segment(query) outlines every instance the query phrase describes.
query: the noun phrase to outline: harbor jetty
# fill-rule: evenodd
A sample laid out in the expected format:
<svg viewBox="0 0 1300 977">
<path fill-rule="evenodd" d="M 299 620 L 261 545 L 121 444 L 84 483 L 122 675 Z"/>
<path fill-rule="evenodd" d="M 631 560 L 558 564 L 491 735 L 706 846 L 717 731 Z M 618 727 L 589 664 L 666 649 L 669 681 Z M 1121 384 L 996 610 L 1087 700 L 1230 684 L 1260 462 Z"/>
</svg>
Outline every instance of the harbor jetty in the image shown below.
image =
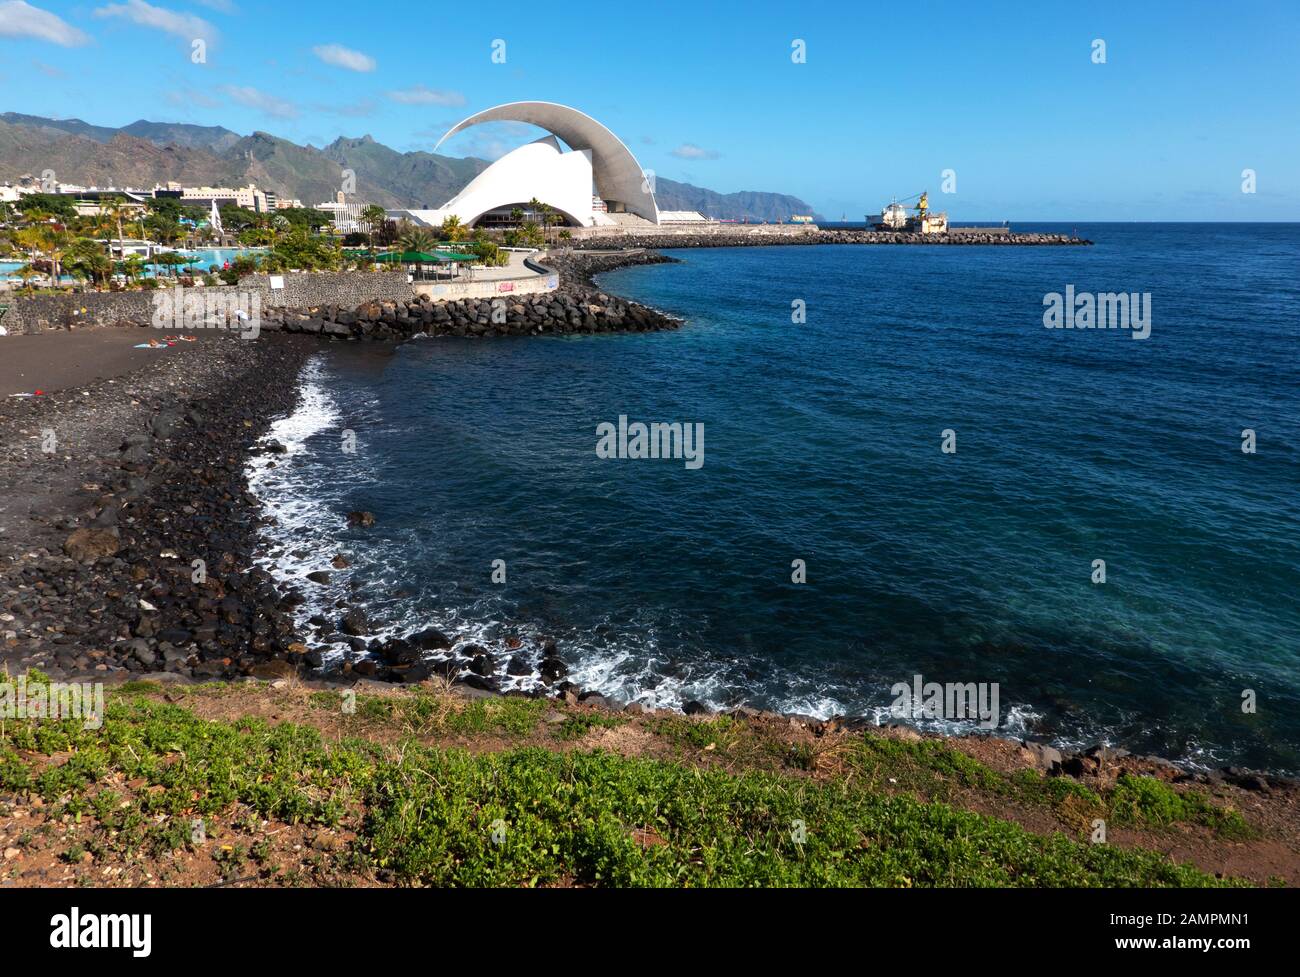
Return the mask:
<svg viewBox="0 0 1300 977">
<path fill-rule="evenodd" d="M 1065 234 L 1036 232 L 1014 232 L 1000 227 L 953 229 L 943 234 L 924 234 L 901 231 L 858 229 L 830 229 L 799 227 L 788 225 L 713 225 L 699 228 L 646 231 L 639 228 L 631 233 L 575 236 L 571 246 L 578 249 L 738 247 L 839 244 L 872 245 L 957 246 L 982 245 L 1011 246 L 1085 246 L 1093 244 L 1090 240 Z"/>
</svg>

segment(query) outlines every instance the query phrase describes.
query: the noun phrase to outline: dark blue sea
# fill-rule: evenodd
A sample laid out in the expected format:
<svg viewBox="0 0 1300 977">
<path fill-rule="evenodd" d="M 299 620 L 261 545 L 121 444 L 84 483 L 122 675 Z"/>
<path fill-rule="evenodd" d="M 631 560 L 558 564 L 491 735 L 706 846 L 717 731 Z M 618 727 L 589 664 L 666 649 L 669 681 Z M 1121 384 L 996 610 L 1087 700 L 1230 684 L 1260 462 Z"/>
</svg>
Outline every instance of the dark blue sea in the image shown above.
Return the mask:
<svg viewBox="0 0 1300 977">
<path fill-rule="evenodd" d="M 1076 231 L 1094 247 L 799 246 L 667 251 L 682 263 L 616 270 L 601 285 L 686 319 L 682 330 L 655 334 L 410 342 L 397 348 L 326 346 L 304 373 L 302 406 L 274 432 L 293 449 L 287 464 L 254 473 L 254 487 L 277 511 L 267 562 L 292 580 L 345 551 L 354 565 L 305 615 L 361 599 L 391 635 L 432 625 L 485 645 L 505 664 L 507 639 L 556 639 L 579 686 L 667 707 L 690 700 L 816 714 L 887 715 L 898 681 L 998 683 L 1001 733 L 1079 744 L 1106 742 L 1187 762 L 1300 771 L 1300 224 L 1062 224 L 1019 229 Z M 1044 295 L 1074 291 L 1150 293 L 1150 338 L 1124 330 L 1045 329 Z M 619 420 L 702 424 L 705 460 L 598 458 L 597 426 Z M 357 508 L 376 513 L 374 529 L 348 530 L 344 516 Z M 806 583 L 792 582 L 794 560 L 805 561 Z M 950 717 L 920 725 L 975 728 Z M 806 304 L 806 322 L 791 322 L 796 299 Z M 1242 452 L 1245 430 L 1255 431 L 1255 453 Z M 496 560 L 505 561 L 505 584 L 491 579 Z M 955 453 L 941 451 L 945 430 L 955 434 Z"/>
</svg>

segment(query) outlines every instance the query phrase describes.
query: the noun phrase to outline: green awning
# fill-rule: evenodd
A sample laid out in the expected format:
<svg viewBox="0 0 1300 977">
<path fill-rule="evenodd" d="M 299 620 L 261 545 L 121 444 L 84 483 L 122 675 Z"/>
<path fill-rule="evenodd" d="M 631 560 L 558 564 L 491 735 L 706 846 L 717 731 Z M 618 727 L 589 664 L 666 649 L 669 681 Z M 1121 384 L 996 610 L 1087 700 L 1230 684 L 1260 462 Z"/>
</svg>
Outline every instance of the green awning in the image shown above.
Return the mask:
<svg viewBox="0 0 1300 977">
<path fill-rule="evenodd" d="M 374 261 L 393 263 L 437 263 L 440 259 L 435 255 L 420 251 L 408 251 L 400 253 L 392 252 L 381 253 L 375 256 Z"/>
<path fill-rule="evenodd" d="M 478 255 L 463 253 L 438 251 L 432 253 L 417 251 L 409 251 L 401 253 L 387 252 L 375 255 L 374 260 L 378 262 L 393 263 L 439 263 L 457 261 L 466 261 L 470 262 L 480 260 Z"/>
</svg>

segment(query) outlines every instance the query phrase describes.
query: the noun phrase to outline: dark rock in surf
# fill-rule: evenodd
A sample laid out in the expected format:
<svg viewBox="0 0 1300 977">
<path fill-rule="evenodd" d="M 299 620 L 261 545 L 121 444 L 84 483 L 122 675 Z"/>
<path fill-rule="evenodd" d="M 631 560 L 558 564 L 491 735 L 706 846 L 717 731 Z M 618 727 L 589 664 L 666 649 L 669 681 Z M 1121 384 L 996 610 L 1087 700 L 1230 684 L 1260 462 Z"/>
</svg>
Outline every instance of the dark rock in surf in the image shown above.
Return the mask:
<svg viewBox="0 0 1300 977">
<path fill-rule="evenodd" d="M 364 611 L 358 608 L 352 608 L 340 619 L 339 628 L 344 634 L 354 636 L 364 635 L 369 629 L 369 623 Z"/>
<path fill-rule="evenodd" d="M 448 648 L 452 645 L 450 639 L 442 632 L 435 628 L 430 627 L 406 636 L 406 641 L 423 650 L 439 650 Z"/>
</svg>

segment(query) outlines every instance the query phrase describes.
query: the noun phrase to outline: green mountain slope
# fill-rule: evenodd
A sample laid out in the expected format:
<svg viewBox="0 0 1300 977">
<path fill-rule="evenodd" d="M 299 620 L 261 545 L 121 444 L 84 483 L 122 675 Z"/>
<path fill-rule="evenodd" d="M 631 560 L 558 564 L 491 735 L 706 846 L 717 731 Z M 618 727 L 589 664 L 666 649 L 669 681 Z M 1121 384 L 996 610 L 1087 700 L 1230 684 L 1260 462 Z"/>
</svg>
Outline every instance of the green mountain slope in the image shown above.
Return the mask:
<svg viewBox="0 0 1300 977">
<path fill-rule="evenodd" d="M 322 149 L 303 145 L 260 131 L 244 137 L 223 127 L 138 120 L 120 129 L 93 125 L 78 119 L 57 120 L 11 112 L 0 114 L 0 182 L 52 169 L 60 181 L 90 185 L 151 187 L 156 183 L 175 181 L 191 184 L 242 186 L 252 183 L 310 206 L 333 199 L 344 186 L 344 170 L 354 170 L 357 182 L 348 199 L 379 203 L 386 207 L 434 208 L 444 203 L 491 164 L 475 157 L 461 159 L 424 152 L 399 152 L 369 137 L 340 137 Z M 813 212 L 809 204 L 789 195 L 749 191 L 725 194 L 660 177 L 655 191 L 662 210 L 695 210 L 713 218 L 775 221 Z"/>
</svg>

